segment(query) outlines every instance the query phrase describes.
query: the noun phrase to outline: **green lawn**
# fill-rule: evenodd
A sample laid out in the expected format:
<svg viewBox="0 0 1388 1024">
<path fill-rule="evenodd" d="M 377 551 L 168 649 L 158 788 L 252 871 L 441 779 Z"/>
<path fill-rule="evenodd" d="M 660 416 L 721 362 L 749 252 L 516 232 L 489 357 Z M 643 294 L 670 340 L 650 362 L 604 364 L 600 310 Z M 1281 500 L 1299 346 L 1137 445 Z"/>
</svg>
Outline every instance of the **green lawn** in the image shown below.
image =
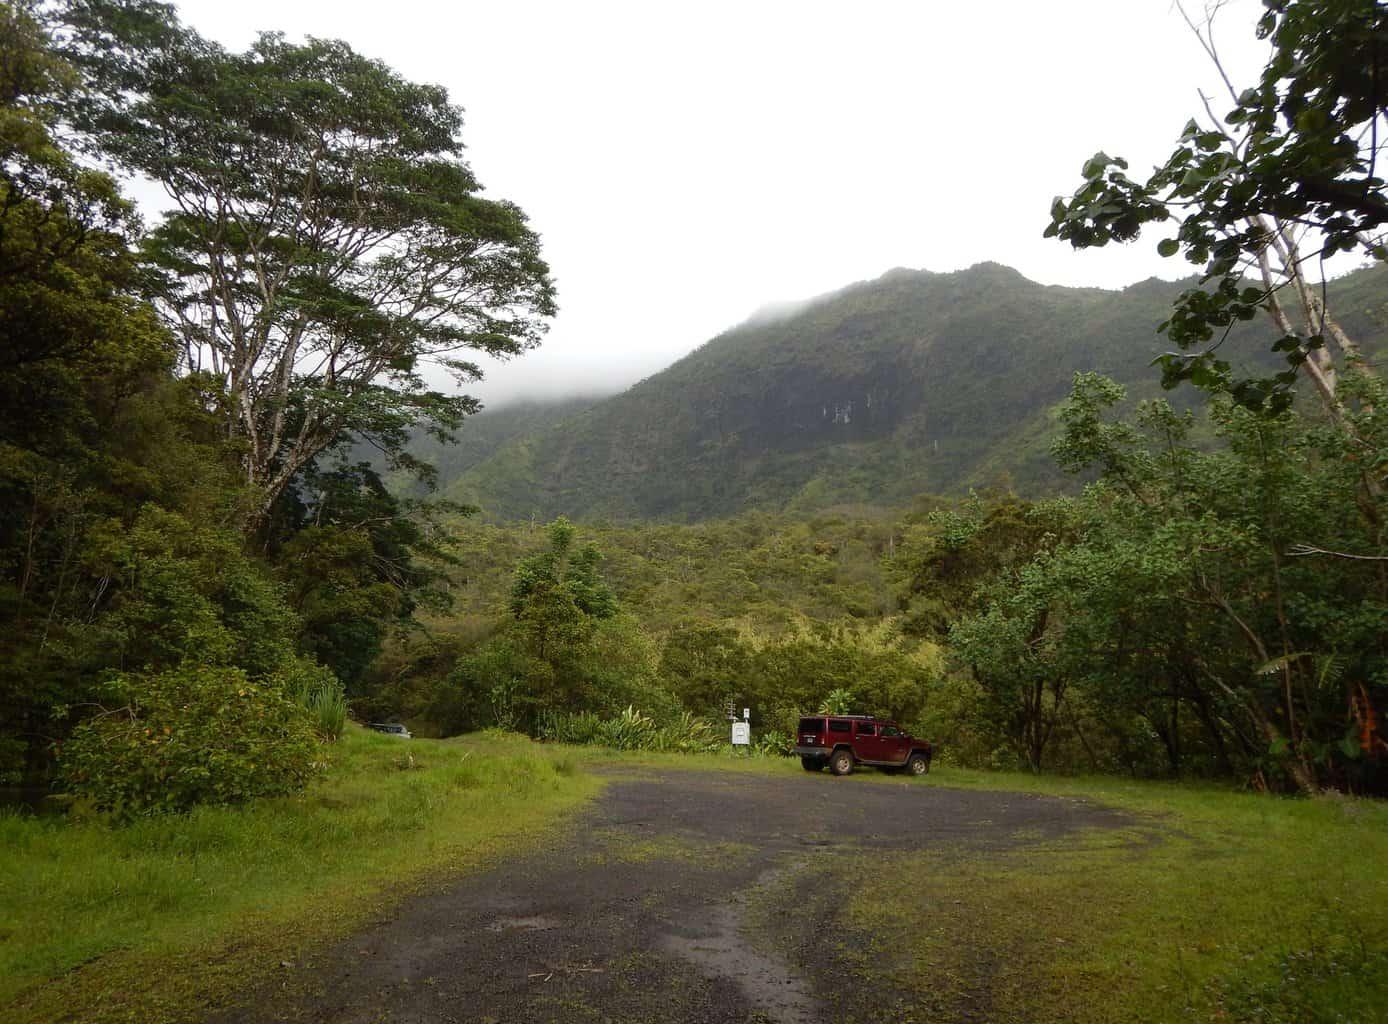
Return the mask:
<svg viewBox="0 0 1388 1024">
<path fill-rule="evenodd" d="M 204 808 L 185 816 L 144 819 L 123 827 L 0 814 L 0 1004 L 6 1024 L 69 1019 L 90 1022 L 171 1020 L 238 987 L 255 973 L 296 958 L 313 944 L 358 925 L 384 904 L 445 874 L 483 864 L 533 839 L 598 791 L 601 782 L 580 771 L 570 754 L 513 737 L 476 736 L 450 741 L 401 741 L 353 727 L 331 751 L 333 764 L 325 779 L 299 797 L 262 801 L 245 808 Z"/>
<path fill-rule="evenodd" d="M 873 953 L 863 963 L 917 993 L 923 1006 L 947 1012 L 987 1010 L 985 1019 L 999 1023 L 1198 1021 L 1268 1024 L 1370 1024 L 1388 1016 L 1388 804 L 1339 798 L 1306 800 L 1261 796 L 1205 786 L 975 773 L 947 769 L 931 776 L 928 784 L 1026 791 L 1096 800 L 1128 811 L 1134 824 L 1121 832 L 1099 831 L 985 856 L 950 848 L 888 858 L 858 858 L 842 867 L 854 894 L 847 917 L 867 933 Z"/>
</svg>

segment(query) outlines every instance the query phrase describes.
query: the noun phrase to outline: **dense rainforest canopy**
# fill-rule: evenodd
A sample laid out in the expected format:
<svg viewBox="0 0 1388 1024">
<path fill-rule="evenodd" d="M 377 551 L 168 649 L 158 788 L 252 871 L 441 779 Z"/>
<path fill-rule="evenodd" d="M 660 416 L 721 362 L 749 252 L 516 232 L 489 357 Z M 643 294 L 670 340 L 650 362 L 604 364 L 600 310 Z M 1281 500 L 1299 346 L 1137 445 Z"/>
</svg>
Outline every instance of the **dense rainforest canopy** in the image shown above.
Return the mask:
<svg viewBox="0 0 1388 1024">
<path fill-rule="evenodd" d="M 183 698 L 190 716 L 217 708 L 227 689 L 262 706 L 234 724 L 253 733 L 275 718 L 286 694 L 304 706 L 284 720 L 303 740 L 272 745 L 288 759 L 265 786 L 213 782 L 172 802 L 244 797 L 304 778 L 311 712 L 324 732 L 340 731 L 343 700 L 395 628 L 447 598 L 436 582 L 449 559 L 438 518 L 464 510 L 394 497 L 356 453 L 366 443 L 399 466 L 413 467 L 400 444 L 418 425 L 446 433 L 477 403 L 430 389 L 422 375 L 429 361 L 465 381 L 478 375 L 466 352 L 517 353 L 535 344 L 553 307 L 553 286 L 520 210 L 485 198 L 460 155 L 460 115 L 440 89 L 414 85 L 341 44 L 262 38 L 245 53 L 230 53 L 181 26 L 165 4 L 93 2 L 7 4 L 0 13 L 4 114 L 0 217 L 0 331 L 3 335 L 0 428 L 3 562 L 0 775 L 8 782 L 55 778 L 109 806 L 140 807 L 206 760 L 210 733 L 168 721 Z M 148 229 L 102 164 L 161 183 L 172 208 Z M 276 768 L 251 735 L 235 746 L 248 773 Z M 134 751 L 103 772 L 100 758 L 128 745 Z"/>
</svg>

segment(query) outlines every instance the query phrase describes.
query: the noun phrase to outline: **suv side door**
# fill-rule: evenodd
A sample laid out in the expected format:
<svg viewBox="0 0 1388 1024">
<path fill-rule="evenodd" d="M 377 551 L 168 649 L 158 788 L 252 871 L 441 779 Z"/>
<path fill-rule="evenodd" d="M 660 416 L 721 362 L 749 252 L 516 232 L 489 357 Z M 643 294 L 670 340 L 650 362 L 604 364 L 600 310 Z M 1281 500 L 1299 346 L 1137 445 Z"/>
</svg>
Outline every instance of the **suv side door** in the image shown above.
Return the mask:
<svg viewBox="0 0 1388 1024">
<path fill-rule="evenodd" d="M 909 755 L 909 736 L 897 726 L 891 723 L 880 723 L 879 728 L 879 748 L 882 752 L 880 759 L 896 763 L 904 763 Z"/>
<path fill-rule="evenodd" d="M 876 722 L 866 721 L 857 721 L 855 725 L 853 744 L 855 755 L 861 759 L 871 761 L 879 761 L 884 759 L 882 748 L 882 741 L 878 734 Z"/>
</svg>

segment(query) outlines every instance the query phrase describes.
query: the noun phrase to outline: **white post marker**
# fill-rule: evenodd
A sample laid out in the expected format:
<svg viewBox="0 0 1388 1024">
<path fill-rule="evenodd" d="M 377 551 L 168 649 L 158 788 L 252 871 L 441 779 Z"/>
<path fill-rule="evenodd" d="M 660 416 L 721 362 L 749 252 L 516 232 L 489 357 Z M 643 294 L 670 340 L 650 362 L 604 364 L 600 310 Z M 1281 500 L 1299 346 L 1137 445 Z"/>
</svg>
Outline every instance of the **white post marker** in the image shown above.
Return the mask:
<svg viewBox="0 0 1388 1024">
<path fill-rule="evenodd" d="M 745 721 L 733 721 L 731 729 L 731 741 L 734 746 L 745 746 L 750 745 L 750 723 Z"/>
</svg>

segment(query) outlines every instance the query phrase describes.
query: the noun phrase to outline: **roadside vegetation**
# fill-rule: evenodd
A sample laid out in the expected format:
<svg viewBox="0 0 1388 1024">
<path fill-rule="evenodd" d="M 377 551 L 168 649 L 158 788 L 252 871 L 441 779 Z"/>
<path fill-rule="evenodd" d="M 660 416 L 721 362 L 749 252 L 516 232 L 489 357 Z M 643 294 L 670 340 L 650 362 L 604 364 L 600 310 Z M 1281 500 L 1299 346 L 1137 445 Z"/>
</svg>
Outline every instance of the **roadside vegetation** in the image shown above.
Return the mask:
<svg viewBox="0 0 1388 1024">
<path fill-rule="evenodd" d="M 788 740 L 798 715 L 841 693 L 846 709 L 888 716 L 938 744 L 943 759 L 967 767 L 1238 780 L 1268 790 L 1383 792 L 1388 742 L 1380 726 L 1388 632 L 1383 495 L 1367 487 L 1357 452 L 1384 448 L 1381 381 L 1362 375 L 1345 420 L 1358 426 L 1354 440 L 1316 415 L 1285 411 L 1271 418 L 1219 399 L 1195 416 L 1158 401 L 1125 407 L 1123 389 L 1100 375 L 1083 374 L 1058 412 L 1062 430 L 1054 451 L 1062 466 L 1092 479 L 1078 496 L 1037 502 L 997 493 L 955 503 L 930 502 L 899 517 L 824 516 L 804 524 L 760 515 L 692 526 L 529 526 L 459 525 L 460 544 L 469 551 L 466 604 L 385 653 L 363 680 L 361 705 L 443 734 L 495 725 L 535 732 L 567 715 L 620 716 L 629 706 L 661 728 L 685 728 L 690 715 L 721 727 L 726 706 L 750 707 L 758 736 Z M 576 532 L 589 538 L 581 562 L 570 562 Z"/>
<path fill-rule="evenodd" d="M 1155 331 L 1176 347 L 1160 356 L 1161 383 L 1183 397 L 1130 403 L 1128 389 L 1100 373 L 1076 372 L 1068 399 L 1052 406 L 1056 466 L 1086 484 L 1079 495 L 1038 502 L 1003 492 L 884 518 L 826 516 L 798 526 L 749 514 L 711 525 L 604 527 L 613 547 L 635 550 L 603 611 L 573 610 L 616 623 L 589 629 L 591 664 L 560 665 L 533 633 L 535 606 L 492 602 L 445 643 L 400 653 L 391 674 L 367 682 L 380 705 L 438 720 L 437 708 L 460 710 L 463 724 L 480 725 L 476 696 L 518 679 L 567 678 L 564 710 L 608 714 L 627 704 L 663 723 L 681 712 L 713 717 L 724 704 L 753 707 L 762 732 L 792 731 L 793 715 L 843 690 L 860 710 L 888 716 L 941 742 L 943 755 L 967 766 L 1233 779 L 1270 791 L 1388 793 L 1388 453 L 1381 357 L 1354 332 L 1385 320 L 1382 295 L 1360 295 L 1343 310 L 1330 309 L 1329 282 L 1311 278 L 1318 261 L 1350 253 L 1379 267 L 1388 256 L 1379 146 L 1384 105 L 1375 75 L 1385 34 L 1384 7 L 1352 0 L 1270 0 L 1256 30 L 1270 56 L 1256 84 L 1238 92 L 1219 65 L 1210 6 L 1202 23 L 1177 5 L 1229 89 L 1179 132 L 1171 158 L 1143 182 L 1128 177 L 1128 162 L 1100 151 L 1083 163 L 1079 188 L 1053 202 L 1048 234 L 1081 249 L 1134 241 L 1147 229 L 1165 228 L 1156 250 L 1200 269 Z M 644 692 L 605 691 L 596 684 L 615 653 Z M 1251 346 L 1236 327 L 1262 318 L 1277 337 Z M 681 365 L 691 366 L 737 344 L 735 331 Z M 554 695 L 530 692 L 523 728 Z M 484 672 L 446 667 L 476 665 L 474 650 L 488 655 Z M 520 527 L 489 534 L 515 546 Z"/>
</svg>

